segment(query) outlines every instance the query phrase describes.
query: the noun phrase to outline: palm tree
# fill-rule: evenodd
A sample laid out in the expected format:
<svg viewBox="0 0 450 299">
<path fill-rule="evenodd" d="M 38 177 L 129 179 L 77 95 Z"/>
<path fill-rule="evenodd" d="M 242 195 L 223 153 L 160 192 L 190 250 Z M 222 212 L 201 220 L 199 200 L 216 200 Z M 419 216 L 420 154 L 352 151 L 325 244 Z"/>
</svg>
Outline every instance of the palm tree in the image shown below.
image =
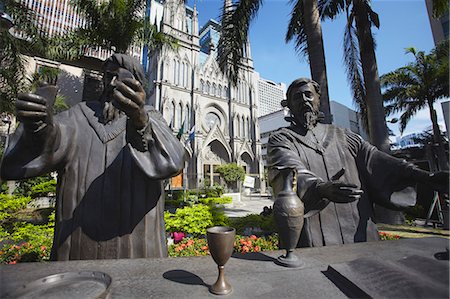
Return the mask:
<svg viewBox="0 0 450 299">
<path fill-rule="evenodd" d="M 449 1 L 447 0 L 432 0 L 433 16 L 434 18 L 438 18 L 442 17 L 449 12 Z"/>
<path fill-rule="evenodd" d="M 346 13 L 347 19 L 347 23 L 344 38 L 344 59 L 347 69 L 347 74 L 355 101 L 362 115 L 369 133 L 371 143 L 379 149 L 383 151 L 389 151 L 389 142 L 380 84 L 375 53 L 375 44 L 371 29 L 372 25 L 379 28 L 379 21 L 378 14 L 371 9 L 370 0 L 318 0 L 318 5 L 322 19 L 333 19 L 341 13 Z"/>
<path fill-rule="evenodd" d="M 288 29 L 286 35 L 286 43 L 295 39 L 295 47 L 299 54 L 303 55 L 308 54 L 312 78 L 321 85 L 321 109 L 324 114 L 327 122 L 331 121 L 329 105 L 328 87 L 326 73 L 321 27 L 319 15 L 317 8 L 317 0 L 297 0 L 295 3 L 291 0 L 294 4 Z M 233 83 L 237 83 L 240 62 L 243 57 L 243 46 L 247 40 L 249 27 L 251 22 L 256 15 L 263 2 L 262 0 L 242 0 L 233 5 L 230 1 L 225 1 L 223 8 L 222 19 L 222 28 L 218 48 L 218 62 L 223 72 L 227 74 Z"/>
<path fill-rule="evenodd" d="M 298 52 L 309 58 L 310 68 L 312 79 L 320 84 L 321 90 L 321 97 L 320 109 L 325 115 L 325 123 L 331 123 L 331 114 L 330 109 L 328 87 L 325 58 L 323 42 L 320 16 L 317 4 L 317 0 L 297 0 L 291 14 L 291 18 L 286 35 L 286 43 L 295 39 L 295 47 Z"/>
<path fill-rule="evenodd" d="M 35 16 L 34 12 L 25 5 L 18 1 L 12 0 L 4 0 L 5 9 L 13 18 L 14 28 L 14 35 L 9 32 L 6 28 L 0 28 L 0 112 L 13 113 L 14 109 L 14 105 L 13 101 L 17 98 L 17 93 L 22 91 L 26 88 L 25 71 L 25 59 L 23 55 L 30 52 L 40 52 L 44 49 L 45 39 L 43 34 L 34 24 Z"/>
<path fill-rule="evenodd" d="M 386 104 L 386 112 L 390 114 L 403 111 L 400 117 L 400 131 L 403 132 L 410 119 L 420 110 L 428 106 L 433 129 L 434 143 L 439 145 L 440 151 L 438 154 L 441 169 L 448 169 L 445 155 L 442 151 L 442 143 L 441 134 L 437 120 L 436 112 L 433 105 L 436 101 L 449 97 L 449 56 L 448 52 L 449 42 L 448 40 L 440 44 L 427 55 L 422 51 L 418 51 L 414 48 L 407 48 L 405 53 L 414 55 L 415 61 L 405 66 L 386 74 L 381 77 L 382 86 L 386 89 L 383 95 L 384 100 Z"/>
<path fill-rule="evenodd" d="M 114 0 L 104 1 L 82 0 L 73 0 L 71 4 L 79 9 L 82 16 L 86 22 L 85 26 L 69 33 L 69 36 L 61 37 L 55 41 L 55 46 L 59 45 L 59 47 L 55 47 L 51 55 L 58 57 L 67 55 L 63 58 L 70 59 L 78 58 L 84 54 L 82 50 L 87 46 L 92 47 L 98 47 L 109 50 L 116 53 L 125 53 L 131 45 L 141 46 L 146 45 L 151 50 L 167 45 L 175 49 L 177 45 L 177 40 L 163 33 L 158 31 L 156 25 L 150 23 L 149 18 L 142 15 L 147 1 L 143 0 Z M 184 2 L 180 0 L 180 4 Z"/>
</svg>

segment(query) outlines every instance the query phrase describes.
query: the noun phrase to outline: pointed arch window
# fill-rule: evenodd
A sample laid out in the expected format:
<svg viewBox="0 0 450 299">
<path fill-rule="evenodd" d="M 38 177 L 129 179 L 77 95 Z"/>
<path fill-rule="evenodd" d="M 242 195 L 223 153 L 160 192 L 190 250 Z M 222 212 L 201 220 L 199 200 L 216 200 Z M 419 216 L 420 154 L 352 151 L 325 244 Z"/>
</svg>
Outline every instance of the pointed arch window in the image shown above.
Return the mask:
<svg viewBox="0 0 450 299">
<path fill-rule="evenodd" d="M 175 102 L 172 102 L 171 105 L 171 110 L 170 114 L 171 116 L 171 120 L 169 125 L 171 129 L 173 129 L 175 125 Z"/>
<path fill-rule="evenodd" d="M 201 79 L 200 82 L 200 88 L 201 92 L 205 92 L 205 84 L 204 80 Z"/>
<path fill-rule="evenodd" d="M 191 130 L 190 129 L 190 111 L 188 103 L 185 107 L 185 114 L 184 112 L 185 120 L 185 131 Z"/>
<path fill-rule="evenodd" d="M 211 91 L 212 95 L 217 96 L 217 88 L 216 83 L 213 83 L 212 88 L 212 93 Z"/>
<path fill-rule="evenodd" d="M 175 59 L 173 59 L 173 84 L 176 84 L 176 79 L 177 75 L 176 66 L 177 64 Z"/>
<path fill-rule="evenodd" d="M 176 104 L 175 119 L 174 124 L 174 128 L 180 128 L 181 126 L 182 112 L 182 108 L 181 103 L 177 105 Z"/>
<path fill-rule="evenodd" d="M 207 81 L 206 86 L 206 93 L 208 93 L 209 94 L 211 89 L 211 85 L 209 81 Z"/>
<path fill-rule="evenodd" d="M 237 115 L 236 120 L 235 136 L 235 137 L 239 137 L 240 129 L 240 117 L 241 116 Z"/>
<path fill-rule="evenodd" d="M 223 97 L 222 88 L 222 87 L 219 83 L 218 87 L 218 91 L 217 94 L 218 92 L 218 97 Z"/>
</svg>

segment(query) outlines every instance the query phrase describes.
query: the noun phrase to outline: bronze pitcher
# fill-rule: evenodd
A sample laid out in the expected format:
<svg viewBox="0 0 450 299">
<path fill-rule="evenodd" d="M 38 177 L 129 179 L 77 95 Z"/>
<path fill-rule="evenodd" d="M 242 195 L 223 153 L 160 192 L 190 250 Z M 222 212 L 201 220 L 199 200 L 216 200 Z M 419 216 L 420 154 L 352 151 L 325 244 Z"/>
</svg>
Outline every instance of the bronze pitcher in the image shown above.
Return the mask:
<svg viewBox="0 0 450 299">
<path fill-rule="evenodd" d="M 293 252 L 298 242 L 302 229 L 304 221 L 304 207 L 303 203 L 299 198 L 293 188 L 294 182 L 296 178 L 296 172 L 292 169 L 280 170 L 284 180 L 283 185 L 283 190 L 278 193 L 276 200 L 274 204 L 273 212 L 277 226 L 278 226 L 280 242 L 280 248 L 285 249 L 287 254 L 279 257 L 276 261 L 277 264 L 287 267 L 299 267 L 303 265 L 303 263 Z"/>
</svg>

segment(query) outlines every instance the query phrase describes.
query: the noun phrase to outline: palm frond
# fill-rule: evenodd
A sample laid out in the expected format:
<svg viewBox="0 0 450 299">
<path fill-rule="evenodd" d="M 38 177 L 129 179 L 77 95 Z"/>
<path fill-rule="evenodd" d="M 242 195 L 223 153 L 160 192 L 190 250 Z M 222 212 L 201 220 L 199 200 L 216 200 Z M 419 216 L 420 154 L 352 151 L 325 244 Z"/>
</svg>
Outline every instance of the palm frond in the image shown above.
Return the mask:
<svg viewBox="0 0 450 299">
<path fill-rule="evenodd" d="M 399 127 L 400 133 L 403 133 L 408 123 L 411 119 L 420 109 L 419 108 L 421 107 L 417 106 L 412 106 L 403 113 L 401 115 L 399 121 L 400 119 Z"/>
<path fill-rule="evenodd" d="M 256 15 L 259 9 L 262 4 L 262 0 L 242 0 L 235 4 L 226 4 L 231 2 L 225 1 L 221 18 L 221 34 L 218 47 L 218 55 L 217 59 L 222 72 L 228 75 L 231 81 L 235 84 L 237 83 L 239 71 L 239 65 L 243 56 L 243 44 L 247 41 L 249 28 L 251 21 Z"/>
<path fill-rule="evenodd" d="M 435 18 L 439 18 L 444 16 L 449 10 L 449 4 L 448 0 L 432 0 L 432 5 L 433 17 Z"/>
<path fill-rule="evenodd" d="M 326 18 L 332 19 L 336 18 L 339 14 L 345 11 L 348 6 L 348 4 L 346 0 L 318 0 L 318 7 L 320 15 L 322 19 L 328 19 Z"/>
<path fill-rule="evenodd" d="M 354 101 L 358 108 L 358 112 L 361 113 L 364 127 L 368 129 L 367 109 L 365 100 L 366 98 L 366 93 L 363 80 L 361 60 L 359 50 L 357 43 L 358 43 L 356 34 L 356 30 L 352 23 L 352 18 L 348 21 L 344 35 L 344 64 L 346 67 L 347 78 L 350 83 L 350 87 L 352 92 Z"/>
<path fill-rule="evenodd" d="M 307 36 L 305 30 L 305 22 L 303 14 L 304 10 L 304 6 L 303 4 L 304 0 L 297 0 L 292 10 L 291 14 L 291 18 L 289 23 L 287 32 L 285 38 L 286 43 L 290 42 L 291 40 L 295 40 L 295 49 L 301 56 L 307 57 Z M 291 0 L 290 2 L 292 3 L 295 1 Z"/>
</svg>

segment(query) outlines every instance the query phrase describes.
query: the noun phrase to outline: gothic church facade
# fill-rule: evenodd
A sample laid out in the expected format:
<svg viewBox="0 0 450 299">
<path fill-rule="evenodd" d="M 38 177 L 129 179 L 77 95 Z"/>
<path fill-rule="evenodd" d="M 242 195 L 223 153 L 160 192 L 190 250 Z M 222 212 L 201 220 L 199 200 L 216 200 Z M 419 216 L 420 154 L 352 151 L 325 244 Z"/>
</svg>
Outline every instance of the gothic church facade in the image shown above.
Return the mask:
<svg viewBox="0 0 450 299">
<path fill-rule="evenodd" d="M 179 182 L 173 184 L 177 187 L 195 188 L 221 182 L 215 167 L 222 164 L 234 162 L 244 167 L 247 174 L 257 177 L 255 189 L 265 185 L 259 183 L 263 176 L 263 168 L 261 160 L 261 147 L 258 122 L 258 74 L 254 71 L 249 42 L 244 45 L 245 57 L 242 62 L 238 82 L 235 87 L 220 70 L 216 58 L 216 51 L 221 25 L 212 19 L 199 30 L 197 9 L 179 5 L 177 0 L 156 1 L 150 0 L 150 17 L 161 29 L 165 33 L 177 38 L 180 47 L 176 50 L 165 48 L 153 51 L 145 63 L 150 75 L 149 86 L 149 103 L 159 110 L 175 134 L 183 133 L 181 139 L 186 145 L 190 158 Z"/>
</svg>

